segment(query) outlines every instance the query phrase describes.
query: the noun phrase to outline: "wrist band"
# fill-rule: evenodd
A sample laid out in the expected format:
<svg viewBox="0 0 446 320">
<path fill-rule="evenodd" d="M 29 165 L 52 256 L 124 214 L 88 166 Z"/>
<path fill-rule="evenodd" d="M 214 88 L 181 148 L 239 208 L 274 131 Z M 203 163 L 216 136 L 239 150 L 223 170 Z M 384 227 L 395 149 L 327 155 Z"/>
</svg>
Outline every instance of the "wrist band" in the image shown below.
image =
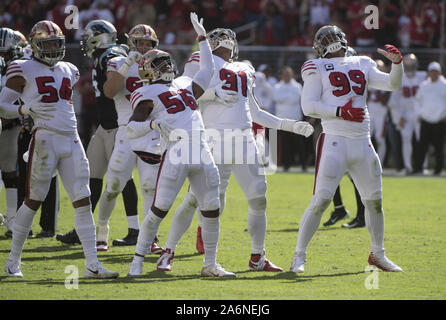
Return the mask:
<svg viewBox="0 0 446 320">
<path fill-rule="evenodd" d="M 337 107 L 336 114 L 337 117 L 340 117 L 340 113 L 341 107 Z"/>
<path fill-rule="evenodd" d="M 197 41 L 200 42 L 204 40 L 206 40 L 206 36 L 204 35 L 200 35 L 197 37 Z"/>
</svg>

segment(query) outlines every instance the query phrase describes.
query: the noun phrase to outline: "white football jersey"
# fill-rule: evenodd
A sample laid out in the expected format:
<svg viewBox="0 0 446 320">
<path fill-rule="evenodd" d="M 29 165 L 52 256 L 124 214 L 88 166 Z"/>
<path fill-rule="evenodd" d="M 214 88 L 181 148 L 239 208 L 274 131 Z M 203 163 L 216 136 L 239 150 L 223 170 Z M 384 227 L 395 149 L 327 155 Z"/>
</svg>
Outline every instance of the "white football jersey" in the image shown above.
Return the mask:
<svg viewBox="0 0 446 320">
<path fill-rule="evenodd" d="M 6 80 L 18 76 L 22 77 L 27 81 L 20 99 L 26 104 L 43 103 L 53 105 L 57 108 L 53 112 L 53 117 L 48 120 L 34 119 L 34 128 L 42 128 L 62 133 L 73 133 L 77 132 L 77 123 L 72 101 L 72 89 L 79 79 L 80 75 L 77 67 L 68 62 L 60 61 L 53 66 L 49 66 L 33 59 L 31 60 L 15 60 L 9 64 L 6 74 Z M 43 94 L 41 101 L 36 101 L 41 94 Z"/>
<path fill-rule="evenodd" d="M 118 116 L 118 125 L 122 126 L 128 124 L 129 120 L 132 115 L 133 111 L 130 101 L 131 94 L 137 89 L 143 86 L 143 84 L 140 80 L 138 70 L 138 63 L 133 63 L 124 79 L 124 83 L 123 87 L 114 97 L 115 106 Z M 160 136 L 156 131 L 152 131 L 147 135 L 134 139 L 129 140 L 132 150 L 139 151 L 143 151 L 157 154 L 161 154 L 160 145 Z M 107 71 L 113 71 L 117 72 L 122 65 L 126 61 L 126 57 L 120 56 L 109 60 L 107 64 Z"/>
<path fill-rule="evenodd" d="M 370 137 L 370 117 L 367 108 L 367 101 L 368 87 L 371 82 L 369 78 L 378 72 L 375 62 L 370 58 L 366 56 L 351 56 L 349 57 L 323 58 L 309 60 L 302 65 L 301 72 L 304 81 L 313 73 L 319 73 L 322 83 L 322 95 L 320 98 L 321 103 L 331 105 L 335 108 L 345 105 L 351 99 L 353 99 L 353 107 L 361 107 L 365 109 L 365 118 L 363 122 L 357 122 L 347 121 L 339 117 L 322 118 L 322 125 L 324 133 L 353 138 L 359 138 Z M 304 90 L 311 90 L 311 88 L 304 88 Z"/>
<path fill-rule="evenodd" d="M 222 104 L 215 100 L 210 101 L 206 100 L 200 101 L 200 108 L 206 128 L 223 129 L 246 129 L 252 127 L 252 118 L 250 112 L 248 93 L 249 89 L 254 86 L 255 77 L 254 75 L 255 71 L 252 66 L 242 62 L 228 62 L 213 54 L 214 64 L 214 73 L 209 86 L 211 88 L 216 86 L 224 80 L 226 80 L 225 89 L 238 92 L 238 100 L 229 107 Z"/>
<path fill-rule="evenodd" d="M 198 105 L 193 94 L 192 85 L 192 80 L 187 77 L 180 77 L 175 79 L 169 84 L 162 84 L 156 83 L 141 87 L 134 91 L 131 96 L 131 104 L 133 109 L 142 101 L 149 100 L 153 101 L 154 106 L 149 116 L 149 119 L 156 119 L 163 120 L 171 126 L 177 129 L 183 129 L 192 137 L 192 131 L 204 131 L 204 127 L 203 120 L 200 113 L 197 109 Z"/>
<path fill-rule="evenodd" d="M 383 91 L 374 89 L 369 89 L 368 94 L 368 110 L 371 118 L 375 117 L 382 117 L 386 115 L 387 114 L 387 110 L 385 106 L 381 103 L 381 96 L 383 93 Z"/>
<path fill-rule="evenodd" d="M 398 122 L 400 117 L 410 117 L 416 114 L 416 109 L 415 111 L 416 104 L 415 97 L 418 89 L 421 84 L 427 77 L 426 72 L 422 71 L 417 71 L 414 76 L 409 78 L 407 74 L 403 74 L 402 83 L 402 87 L 398 90 L 393 92 L 389 101 L 389 106 L 391 110 L 394 121 Z"/>
</svg>

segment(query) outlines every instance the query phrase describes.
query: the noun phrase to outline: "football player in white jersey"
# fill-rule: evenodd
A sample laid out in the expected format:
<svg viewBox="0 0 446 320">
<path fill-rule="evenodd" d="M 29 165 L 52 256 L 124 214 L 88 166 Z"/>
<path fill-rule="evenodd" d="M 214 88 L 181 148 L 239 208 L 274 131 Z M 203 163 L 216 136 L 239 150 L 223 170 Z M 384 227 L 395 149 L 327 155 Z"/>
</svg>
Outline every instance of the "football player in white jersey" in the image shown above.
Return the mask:
<svg viewBox="0 0 446 320">
<path fill-rule="evenodd" d="M 383 246 L 384 230 L 384 215 L 382 207 L 382 170 L 379 158 L 374 149 L 370 139 L 369 116 L 366 103 L 368 87 L 388 91 L 400 89 L 403 70 L 401 53 L 394 46 L 386 45 L 387 52 L 378 48 L 379 53 L 393 62 L 390 74 L 384 73 L 378 70 L 376 64 L 371 58 L 364 56 L 354 56 L 346 57 L 347 41 L 343 32 L 336 26 L 321 27 L 316 33 L 313 46 L 320 59 L 309 60 L 303 64 L 301 71 L 304 84 L 302 95 L 302 110 L 308 116 L 321 118 L 323 131 L 320 135 L 317 147 L 315 180 L 312 200 L 303 215 L 300 224 L 296 250 L 292 260 L 290 271 L 298 273 L 304 272 L 307 247 L 318 227 L 324 210 L 328 207 L 339 183 L 345 173 L 349 173 L 358 189 L 365 208 L 366 225 L 371 237 L 371 252 L 367 262 L 385 271 L 402 271 L 402 269 L 388 259 Z"/>
<path fill-rule="evenodd" d="M 13 228 L 11 251 L 6 263 L 5 269 L 8 277 L 23 277 L 20 267 L 21 254 L 36 212 L 47 195 L 53 173 L 58 171 L 73 205 L 75 214 L 75 225 L 83 246 L 85 257 L 85 278 L 115 278 L 120 275 L 116 272 L 108 270 L 101 265 L 97 258 L 95 229 L 90 202 L 89 175 L 89 164 L 78 134 L 75 114 L 71 98 L 72 90 L 79 78 L 79 71 L 73 64 L 62 61 L 65 54 L 65 38 L 60 28 L 54 23 L 50 21 L 39 21 L 32 29 L 30 33 L 30 40 L 33 51 L 33 58 L 29 60 L 17 60 L 9 65 L 6 76 L 6 87 L 1 91 L 2 101 L 15 102 L 20 98 L 25 104 L 46 105 L 54 106 L 49 119 L 33 118 L 34 124 L 32 141 L 30 145 L 28 166 L 28 185 L 27 196 L 23 204 L 19 209 L 15 218 Z M 23 106 L 20 111 L 23 115 Z"/>
<path fill-rule="evenodd" d="M 144 216 L 153 202 L 156 178 L 161 157 L 159 133 L 152 131 L 147 139 L 133 139 L 129 141 L 125 136 L 126 126 L 133 112 L 130 102 L 131 93 L 143 85 L 138 73 L 138 64 L 143 54 L 152 49 L 157 47 L 159 41 L 154 30 L 149 25 L 138 24 L 129 31 L 128 38 L 128 43 L 130 50 L 128 57 L 118 56 L 111 59 L 107 62 L 107 79 L 104 85 L 104 95 L 114 100 L 117 113 L 119 128 L 116 135 L 114 148 L 108 164 L 106 189 L 100 198 L 97 236 L 98 246 L 101 250 L 108 250 L 109 221 L 116 202 L 117 197 L 123 190 L 127 182 L 131 178 L 133 170 L 137 165 L 139 171 L 141 191 L 144 197 Z M 134 219 L 129 226 L 129 232 L 125 238 L 113 240 L 113 245 L 135 245 L 139 232 L 138 215 L 128 217 Z M 155 241 L 151 247 L 150 252 L 159 254 L 162 250 Z M 136 147 L 136 153 L 132 152 Z M 141 159 L 136 155 L 141 155 Z"/>
<path fill-rule="evenodd" d="M 375 140 L 377 144 L 377 152 L 382 165 L 383 164 L 387 149 L 386 144 L 386 137 L 385 126 L 387 115 L 388 110 L 386 105 L 389 97 L 389 93 L 387 92 L 374 89 L 369 89 L 368 96 L 368 100 L 367 104 L 370 117 L 370 134 Z M 386 66 L 382 60 L 379 59 L 375 60 L 378 70 L 386 73 Z"/>
<path fill-rule="evenodd" d="M 208 86 L 213 72 L 213 61 L 211 51 L 202 22 L 203 18 L 199 22 L 195 13 L 190 13 L 191 21 L 197 33 L 200 51 L 200 70 L 193 79 L 182 77 L 175 79 L 176 69 L 169 54 L 155 49 L 148 52 L 140 66 L 142 78 L 151 80 L 150 85 L 141 87 L 132 93 L 131 102 L 134 109 L 127 131 L 129 138 L 142 136 L 148 133 L 152 129 L 160 133 L 166 147 L 158 174 L 155 196 L 153 203 L 141 226 L 134 258 L 130 266 L 128 277 L 136 277 L 141 275 L 144 256 L 163 219 L 172 205 L 186 178 L 189 178 L 190 186 L 196 196 L 203 218 L 203 237 L 205 249 L 204 266 L 200 275 L 207 277 L 235 277 L 234 273 L 228 272 L 216 263 L 216 254 L 220 228 L 219 208 L 220 204 L 218 191 L 219 179 L 219 174 L 205 137 L 203 121 L 196 101 Z M 169 134 L 173 128 L 182 133 L 174 140 Z"/>
<path fill-rule="evenodd" d="M 6 209 L 5 224 L 7 228 L 6 236 L 10 236 L 14 218 L 17 210 L 18 196 L 17 156 L 17 142 L 20 131 L 20 120 L 18 117 L 13 119 L 2 119 L 2 133 L 0 137 L 0 164 L 1 178 L 5 186 L 6 202 Z M 19 43 L 19 39 L 15 34 L 13 30 L 9 28 L 0 28 L 0 55 L 5 63 L 1 71 L 2 80 L 0 84 L 0 91 L 5 86 L 7 69 L 10 64 L 19 57 L 21 50 Z"/>
<path fill-rule="evenodd" d="M 249 204 L 248 215 L 248 230 L 251 236 L 252 244 L 251 257 L 248 264 L 250 269 L 258 271 L 281 272 L 281 268 L 276 266 L 267 259 L 265 251 L 266 221 L 266 181 L 263 164 L 261 163 L 252 128 L 253 121 L 266 127 L 284 130 L 308 136 L 312 134 L 313 128 L 309 123 L 300 121 L 278 118 L 260 109 L 253 92 L 255 71 L 251 65 L 241 62 L 234 62 L 238 50 L 235 33 L 229 29 L 217 28 L 207 34 L 211 44 L 215 66 L 213 78 L 210 83 L 210 87 L 200 100 L 200 108 L 208 136 L 213 140 L 211 147 L 220 175 L 220 208 L 222 213 L 225 206 L 225 195 L 232 172 L 244 193 Z M 188 194 L 174 217 L 171 230 L 165 248 L 173 252 L 179 240 L 191 223 L 195 209 L 197 208 L 196 193 L 192 190 Z M 171 268 L 172 257 L 161 256 L 159 263 L 159 268 Z M 201 62 L 201 57 L 194 55 L 189 60 L 191 64 L 197 64 L 197 60 Z M 184 69 L 188 73 L 195 67 L 191 65 Z"/>
<path fill-rule="evenodd" d="M 402 88 L 392 93 L 388 104 L 391 111 L 392 119 L 394 122 L 401 135 L 403 161 L 405 168 L 403 169 L 403 173 L 410 174 L 413 170 L 412 164 L 413 152 L 417 152 L 417 146 L 420 136 L 420 124 L 417 119 L 417 114 L 415 108 L 415 95 L 421 83 L 425 80 L 427 76 L 426 72 L 417 70 L 418 66 L 418 58 L 413 54 L 408 54 L 403 57 L 403 62 L 405 70 L 402 81 Z M 412 139 L 415 134 L 415 145 L 412 145 Z"/>
</svg>

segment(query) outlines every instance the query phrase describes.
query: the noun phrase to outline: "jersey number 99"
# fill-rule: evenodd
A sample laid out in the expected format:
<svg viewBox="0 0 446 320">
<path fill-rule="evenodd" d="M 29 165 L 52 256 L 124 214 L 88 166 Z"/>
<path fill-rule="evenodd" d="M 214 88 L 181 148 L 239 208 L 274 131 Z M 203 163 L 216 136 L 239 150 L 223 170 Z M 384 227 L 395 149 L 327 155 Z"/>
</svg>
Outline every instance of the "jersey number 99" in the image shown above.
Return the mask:
<svg viewBox="0 0 446 320">
<path fill-rule="evenodd" d="M 352 90 L 358 95 L 363 95 L 365 90 L 366 84 L 365 76 L 363 72 L 359 70 L 350 70 L 347 75 L 341 72 L 330 72 L 329 78 L 331 85 L 335 87 L 340 87 L 340 89 L 333 90 L 332 93 L 337 97 L 339 97 L 348 94 Z M 354 84 L 358 84 L 360 86 L 354 86 L 350 84 L 351 80 Z"/>
</svg>

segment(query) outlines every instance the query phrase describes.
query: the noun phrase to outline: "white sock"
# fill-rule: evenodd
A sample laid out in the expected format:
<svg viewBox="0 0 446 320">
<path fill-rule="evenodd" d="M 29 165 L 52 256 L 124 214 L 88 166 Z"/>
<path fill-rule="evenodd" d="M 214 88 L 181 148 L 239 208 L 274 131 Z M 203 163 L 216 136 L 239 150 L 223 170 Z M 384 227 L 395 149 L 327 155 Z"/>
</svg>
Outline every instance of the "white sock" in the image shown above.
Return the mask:
<svg viewBox="0 0 446 320">
<path fill-rule="evenodd" d="M 36 212 L 24 204 L 23 203 L 17 212 L 17 214 L 14 220 L 14 224 L 11 227 L 12 231 L 13 229 L 12 236 L 11 251 L 8 259 L 16 262 L 20 261 L 20 257 L 26 240 L 31 229 L 34 217 Z"/>
<path fill-rule="evenodd" d="M 203 217 L 202 218 L 202 235 L 205 252 L 204 261 L 204 265 L 205 267 L 216 264 L 216 254 L 219 236 L 220 226 L 220 221 L 219 217 L 213 218 Z"/>
<path fill-rule="evenodd" d="M 103 225 L 109 222 L 112 213 L 116 203 L 117 197 L 113 197 L 108 191 L 106 191 L 101 195 L 99 205 L 99 210 L 98 223 L 100 220 L 102 225 Z"/>
<path fill-rule="evenodd" d="M 188 229 L 193 219 L 194 213 L 198 206 L 195 197 L 189 192 L 180 206 L 177 210 L 173 219 L 168 238 L 166 244 L 166 248 L 170 248 L 173 252 L 182 236 Z"/>
<path fill-rule="evenodd" d="M 303 215 L 299 226 L 298 239 L 296 247 L 296 253 L 305 253 L 309 243 L 314 234 L 319 227 L 323 212 L 324 212 L 329 205 L 331 200 L 327 199 L 318 200 L 314 195 L 309 205 Z"/>
<path fill-rule="evenodd" d="M 86 265 L 90 265 L 94 264 L 98 262 L 96 244 L 96 239 L 95 226 L 93 218 L 91 205 L 77 208 L 74 209 L 75 221 L 75 228 L 83 247 L 84 254 L 86 259 Z"/>
<path fill-rule="evenodd" d="M 371 252 L 377 253 L 378 252 L 382 252 L 384 249 L 383 245 L 384 233 L 384 214 L 382 208 L 382 200 L 363 200 L 365 208 L 365 218 L 366 226 L 370 234 L 372 243 L 371 248 Z"/>
<path fill-rule="evenodd" d="M 17 203 L 18 201 L 17 188 L 5 188 L 6 198 L 6 215 L 8 220 L 12 221 L 16 215 L 17 211 Z"/>
<path fill-rule="evenodd" d="M 248 212 L 248 231 L 251 237 L 252 243 L 252 254 L 262 254 L 264 251 L 265 240 L 266 234 L 266 226 L 267 222 L 266 215 L 266 210 L 255 210 L 249 207 Z"/>
<path fill-rule="evenodd" d="M 151 209 L 150 209 L 143 222 L 139 233 L 135 251 L 138 255 L 145 256 L 154 240 L 160 224 L 163 219 L 157 216 L 153 213 Z"/>
<path fill-rule="evenodd" d="M 133 215 L 131 216 L 127 216 L 127 219 L 129 228 L 139 230 L 139 226 L 138 215 Z"/>
</svg>

